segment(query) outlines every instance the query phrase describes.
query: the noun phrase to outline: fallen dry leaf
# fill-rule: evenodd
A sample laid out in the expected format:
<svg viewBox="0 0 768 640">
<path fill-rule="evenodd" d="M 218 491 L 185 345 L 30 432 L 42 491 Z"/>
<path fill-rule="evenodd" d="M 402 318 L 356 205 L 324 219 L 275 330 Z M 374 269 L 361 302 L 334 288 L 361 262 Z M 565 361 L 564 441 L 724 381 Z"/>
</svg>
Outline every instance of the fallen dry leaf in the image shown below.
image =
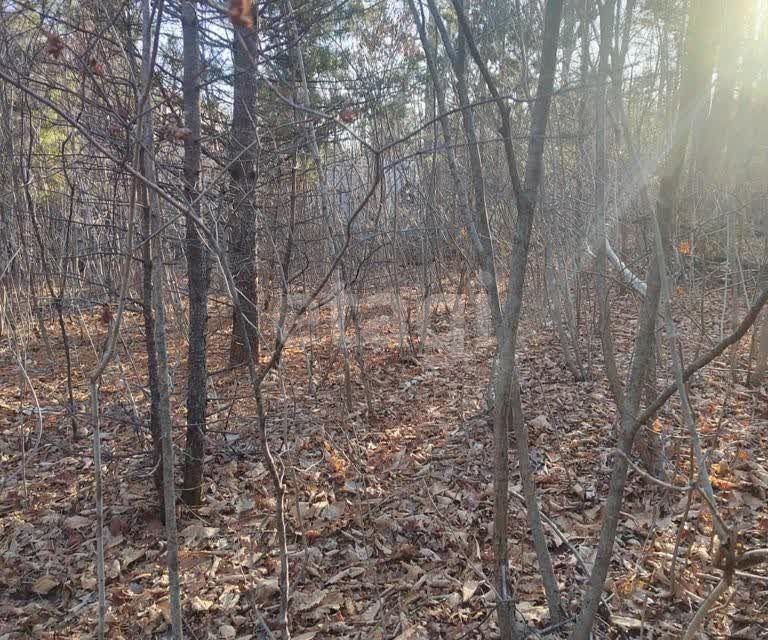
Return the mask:
<svg viewBox="0 0 768 640">
<path fill-rule="evenodd" d="M 258 579 L 251 587 L 251 592 L 255 600 L 260 603 L 264 603 L 280 591 L 277 579 Z"/>
<path fill-rule="evenodd" d="M 223 624 L 218 628 L 219 637 L 228 640 L 235 638 L 237 633 L 235 628 L 231 625 L 227 624 Z"/>
<path fill-rule="evenodd" d="M 204 599 L 198 596 L 193 596 L 190 601 L 190 605 L 193 611 L 201 612 L 210 610 L 214 606 L 214 602 L 212 600 Z"/>
<path fill-rule="evenodd" d="M 46 595 L 49 593 L 60 584 L 59 580 L 50 575 L 44 575 L 35 582 L 30 589 L 31 592 L 40 595 Z"/>
<path fill-rule="evenodd" d="M 78 515 L 74 515 L 69 517 L 64 520 L 64 524 L 65 528 L 70 529 L 77 529 L 85 527 L 90 526 L 92 522 L 91 519 Z"/>
<path fill-rule="evenodd" d="M 467 579 L 462 586 L 462 603 L 467 603 L 476 591 L 481 582 L 476 580 L 471 579 Z"/>
</svg>

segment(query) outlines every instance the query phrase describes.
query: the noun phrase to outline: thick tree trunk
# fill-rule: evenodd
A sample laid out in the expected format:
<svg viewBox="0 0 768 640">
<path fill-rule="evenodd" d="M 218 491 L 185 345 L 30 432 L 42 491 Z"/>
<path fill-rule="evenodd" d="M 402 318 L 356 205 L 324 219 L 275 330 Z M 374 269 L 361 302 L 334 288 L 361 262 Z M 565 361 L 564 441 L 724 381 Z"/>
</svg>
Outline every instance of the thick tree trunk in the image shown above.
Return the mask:
<svg viewBox="0 0 768 640">
<path fill-rule="evenodd" d="M 182 498 L 186 504 L 194 506 L 201 504 L 205 439 L 207 384 L 206 337 L 208 280 L 208 252 L 194 222 L 187 216 L 186 224 L 187 264 L 189 299 L 188 363 L 187 386 L 187 440 L 185 454 Z M 182 8 L 182 22 L 184 65 L 184 108 L 185 126 L 189 131 L 185 144 L 184 171 L 185 195 L 195 215 L 201 218 L 201 207 L 197 199 L 200 168 L 200 140 L 201 132 L 200 109 L 200 57 L 198 24 L 196 11 L 192 2 L 185 2 Z"/>
<path fill-rule="evenodd" d="M 256 184 L 256 166 L 258 158 L 258 144 L 256 118 L 257 86 L 254 60 L 257 54 L 257 32 L 255 27 L 235 26 L 233 46 L 234 81 L 232 132 L 230 146 L 233 207 L 230 230 L 229 260 L 235 283 L 240 295 L 243 317 L 233 309 L 232 338 L 230 350 L 230 366 L 239 366 L 246 362 L 245 340 L 249 343 L 254 359 L 258 363 L 259 341 L 257 292 L 256 211 L 254 203 Z"/>
</svg>

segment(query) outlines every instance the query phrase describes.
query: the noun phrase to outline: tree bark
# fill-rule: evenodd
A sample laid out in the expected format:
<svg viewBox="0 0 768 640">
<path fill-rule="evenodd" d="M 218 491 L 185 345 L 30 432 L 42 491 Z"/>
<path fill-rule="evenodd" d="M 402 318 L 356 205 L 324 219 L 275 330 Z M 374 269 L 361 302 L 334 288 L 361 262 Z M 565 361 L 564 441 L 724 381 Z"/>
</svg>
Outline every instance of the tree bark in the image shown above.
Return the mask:
<svg viewBox="0 0 768 640">
<path fill-rule="evenodd" d="M 183 633 L 177 535 L 172 430 L 170 406 L 169 371 L 166 338 L 166 328 L 163 297 L 164 265 L 162 258 L 161 209 L 157 191 L 149 190 L 149 210 L 152 252 L 154 259 L 152 263 L 152 305 L 154 313 L 154 333 L 157 361 L 158 387 L 158 416 L 162 445 L 163 496 L 166 534 L 166 560 L 169 582 L 170 618 L 173 640 L 182 640 Z M 154 152 L 153 110 L 149 106 L 150 89 L 152 82 L 154 59 L 162 18 L 162 1 L 159 5 L 154 35 L 152 31 L 149 0 L 142 0 L 142 89 L 144 96 L 142 113 L 143 125 L 142 129 L 144 153 L 142 170 L 151 183 L 157 183 Z"/>
<path fill-rule="evenodd" d="M 764 314 L 760 326 L 759 333 L 757 340 L 754 369 L 749 373 L 748 384 L 751 386 L 757 386 L 761 385 L 765 378 L 766 372 L 768 369 L 768 314 Z M 763 287 L 766 286 L 765 277 Z"/>
<path fill-rule="evenodd" d="M 620 382 L 615 358 L 613 339 L 610 327 L 610 317 L 606 282 L 608 238 L 606 208 L 606 185 L 608 178 L 606 143 L 606 110 L 608 98 L 607 84 L 610 76 L 609 69 L 609 55 L 612 43 L 615 7 L 615 0 L 607 0 L 600 5 L 600 36 L 598 74 L 598 92 L 596 106 L 595 152 L 595 198 L 596 220 L 595 238 L 597 245 L 597 271 L 595 279 L 599 314 L 599 327 L 605 370 L 613 396 L 619 406 L 623 406 L 623 389 Z"/>
<path fill-rule="evenodd" d="M 254 203 L 256 184 L 256 166 L 258 158 L 258 137 L 256 119 L 257 89 L 255 62 L 258 42 L 256 29 L 236 24 L 232 49 L 234 72 L 232 134 L 230 145 L 233 207 L 230 229 L 229 262 L 240 297 L 243 313 L 242 317 L 233 309 L 232 322 L 232 338 L 230 350 L 230 366 L 239 366 L 246 363 L 245 340 L 249 343 L 254 359 L 258 364 L 259 344 L 257 289 L 256 210 Z"/>
<path fill-rule="evenodd" d="M 187 440 L 185 454 L 182 499 L 187 505 L 196 506 L 201 503 L 205 444 L 207 386 L 206 332 L 209 261 L 207 250 L 196 224 L 187 216 L 186 225 L 187 265 L 189 300 L 188 360 L 187 385 Z M 200 203 L 197 199 L 200 168 L 201 121 L 200 116 L 200 52 L 197 14 L 193 3 L 188 1 L 182 5 L 182 24 L 184 69 L 183 90 L 185 127 L 189 132 L 184 147 L 184 180 L 185 196 L 195 214 L 202 219 Z"/>
<path fill-rule="evenodd" d="M 149 194 L 146 185 L 138 185 L 142 210 L 142 310 L 145 338 L 145 347 L 147 355 L 147 379 L 150 395 L 149 423 L 153 452 L 152 462 L 153 468 L 152 475 L 158 497 L 160 518 L 164 521 L 163 480 L 162 440 L 159 419 L 159 393 L 157 355 L 155 338 L 154 317 L 152 306 L 153 293 L 152 279 L 153 259 L 150 239 L 151 235 L 151 219 L 149 207 Z M 142 150 L 140 163 L 143 168 L 144 151 Z"/>
</svg>

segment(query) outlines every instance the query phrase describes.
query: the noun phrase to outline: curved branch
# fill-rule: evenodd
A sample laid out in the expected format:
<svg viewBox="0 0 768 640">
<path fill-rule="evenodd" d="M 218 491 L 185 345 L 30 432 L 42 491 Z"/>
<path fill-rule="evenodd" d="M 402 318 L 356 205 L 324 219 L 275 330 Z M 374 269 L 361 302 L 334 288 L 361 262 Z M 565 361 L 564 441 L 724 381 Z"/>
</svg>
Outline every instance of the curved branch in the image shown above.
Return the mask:
<svg viewBox="0 0 768 640">
<path fill-rule="evenodd" d="M 758 294 L 749 310 L 735 331 L 718 343 L 715 347 L 686 367 L 683 373 L 683 377 L 686 382 L 698 371 L 706 366 L 722 354 L 729 347 L 736 343 L 747 333 L 754 323 L 768 300 L 768 286 Z M 667 401 L 677 390 L 677 383 L 672 383 L 661 393 L 636 421 L 636 427 L 642 426 L 654 417 Z"/>
</svg>

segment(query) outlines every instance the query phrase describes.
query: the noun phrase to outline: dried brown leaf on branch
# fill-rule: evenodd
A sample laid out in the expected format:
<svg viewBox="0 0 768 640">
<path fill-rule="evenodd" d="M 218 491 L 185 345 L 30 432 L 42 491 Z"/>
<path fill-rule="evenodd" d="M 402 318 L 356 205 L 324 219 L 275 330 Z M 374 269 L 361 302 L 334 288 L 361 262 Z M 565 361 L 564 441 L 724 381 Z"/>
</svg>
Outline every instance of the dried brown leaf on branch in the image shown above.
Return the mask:
<svg viewBox="0 0 768 640">
<path fill-rule="evenodd" d="M 64 40 L 58 35 L 54 33 L 48 33 L 45 52 L 55 59 L 59 59 L 61 56 L 65 48 Z"/>
<path fill-rule="evenodd" d="M 339 113 L 339 118 L 342 122 L 346 124 L 350 124 L 356 121 L 358 115 L 357 111 L 350 107 L 344 107 Z"/>
<path fill-rule="evenodd" d="M 231 0 L 229 11 L 230 18 L 233 25 L 243 27 L 250 30 L 254 25 L 252 1 L 250 0 Z"/>
<path fill-rule="evenodd" d="M 92 57 L 89 61 L 89 67 L 90 71 L 94 76 L 99 77 L 104 77 L 105 73 L 105 67 L 104 63 Z"/>
<path fill-rule="evenodd" d="M 189 128 L 181 127 L 176 127 L 173 133 L 173 136 L 176 141 L 186 141 L 192 138 L 192 132 Z"/>
</svg>

